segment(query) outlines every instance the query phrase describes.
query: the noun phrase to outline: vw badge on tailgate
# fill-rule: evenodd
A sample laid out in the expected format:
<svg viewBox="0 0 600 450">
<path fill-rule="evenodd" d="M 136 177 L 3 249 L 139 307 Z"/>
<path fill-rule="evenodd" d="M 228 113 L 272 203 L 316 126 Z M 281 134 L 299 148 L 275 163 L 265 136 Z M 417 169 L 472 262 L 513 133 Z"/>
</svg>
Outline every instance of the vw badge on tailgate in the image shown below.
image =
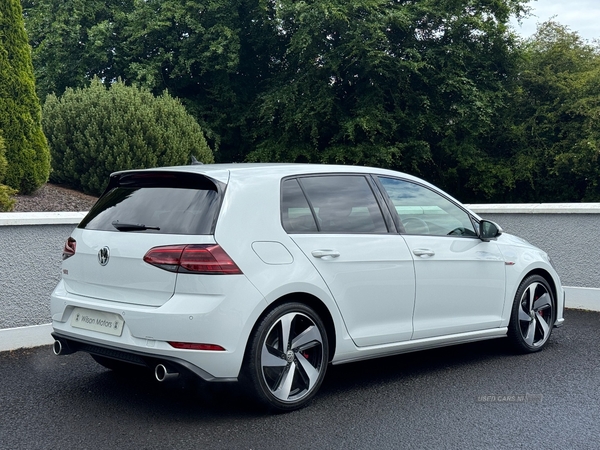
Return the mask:
<svg viewBox="0 0 600 450">
<path fill-rule="evenodd" d="M 100 264 L 100 265 L 105 266 L 108 264 L 110 256 L 110 252 L 108 247 L 104 247 L 99 250 L 98 255 L 98 260 Z"/>
</svg>

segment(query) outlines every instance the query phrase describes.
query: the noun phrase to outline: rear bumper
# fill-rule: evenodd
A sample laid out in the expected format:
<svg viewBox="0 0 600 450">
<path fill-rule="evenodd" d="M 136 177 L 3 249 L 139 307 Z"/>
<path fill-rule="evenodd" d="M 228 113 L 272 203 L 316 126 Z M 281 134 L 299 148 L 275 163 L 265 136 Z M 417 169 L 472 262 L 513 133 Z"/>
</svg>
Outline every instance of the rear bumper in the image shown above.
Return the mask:
<svg viewBox="0 0 600 450">
<path fill-rule="evenodd" d="M 62 282 L 58 284 L 51 296 L 51 307 L 53 336 L 74 351 L 80 351 L 153 368 L 160 363 L 181 368 L 207 381 L 229 381 L 237 379 L 243 360 L 247 341 L 255 322 L 266 306 L 264 298 L 243 276 L 237 277 L 228 278 L 227 292 L 217 295 L 176 294 L 163 305 L 158 307 L 128 304 L 81 296 L 66 291 Z M 124 321 L 121 334 L 117 336 L 72 326 L 70 317 L 80 308 L 120 315 Z M 169 342 L 213 344 L 221 346 L 224 351 L 178 349 L 171 346 Z"/>
<path fill-rule="evenodd" d="M 225 378 L 218 378 L 185 360 L 173 356 L 157 355 L 153 355 L 150 353 L 130 350 L 126 351 L 122 349 L 102 344 L 99 344 L 79 338 L 75 338 L 54 332 L 52 335 L 54 339 L 60 341 L 62 346 L 67 351 L 63 354 L 70 354 L 80 351 L 148 368 L 153 369 L 159 364 L 166 364 L 171 367 L 176 368 L 178 372 L 182 372 L 194 375 L 206 381 L 237 381 L 237 377 Z"/>
</svg>

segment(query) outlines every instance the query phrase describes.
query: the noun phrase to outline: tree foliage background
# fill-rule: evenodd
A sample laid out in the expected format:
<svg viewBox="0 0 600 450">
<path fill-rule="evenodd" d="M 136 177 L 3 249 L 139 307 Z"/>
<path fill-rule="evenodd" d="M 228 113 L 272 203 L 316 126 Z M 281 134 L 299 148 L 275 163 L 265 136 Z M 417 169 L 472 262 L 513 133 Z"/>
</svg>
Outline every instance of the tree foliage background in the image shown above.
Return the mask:
<svg viewBox="0 0 600 450">
<path fill-rule="evenodd" d="M 411 172 L 437 184 L 464 201 L 600 201 L 598 158 L 600 58 L 598 44 L 584 42 L 575 34 L 553 22 L 542 25 L 533 39 L 523 42 L 508 27 L 509 17 L 526 13 L 526 0 L 73 0 L 65 3 L 52 0 L 22 0 L 41 98 L 86 86 L 95 75 L 108 85 L 120 78 L 128 85 L 144 86 L 157 95 L 165 90 L 181 101 L 202 127 L 218 161 L 301 161 L 375 165 Z"/>
<path fill-rule="evenodd" d="M 579 36 L 555 22 L 551 21 L 540 26 L 535 36 L 524 45 L 525 60 L 521 70 L 521 81 L 515 102 L 513 123 L 519 140 L 519 152 L 531 175 L 527 183 L 532 189 L 523 188 L 523 200 L 550 201 L 600 201 L 600 47 L 597 43 L 593 45 L 583 42 Z"/>
<path fill-rule="evenodd" d="M 5 150 L 0 152 L 0 181 L 24 194 L 30 193 L 47 181 L 50 168 L 49 150 L 41 126 L 41 108 L 35 90 L 31 51 L 25 31 L 20 0 L 3 0 L 0 4 L 0 130 L 2 130 Z M 9 191 L 3 189 L 4 196 Z M 6 157 L 7 165 L 3 164 Z"/>
</svg>

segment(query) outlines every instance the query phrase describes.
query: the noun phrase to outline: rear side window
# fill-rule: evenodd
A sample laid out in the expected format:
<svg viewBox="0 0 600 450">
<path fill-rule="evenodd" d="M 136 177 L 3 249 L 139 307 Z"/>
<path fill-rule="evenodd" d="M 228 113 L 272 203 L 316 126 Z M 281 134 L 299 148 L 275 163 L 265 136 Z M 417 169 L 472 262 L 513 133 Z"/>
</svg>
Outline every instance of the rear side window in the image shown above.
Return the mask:
<svg viewBox="0 0 600 450">
<path fill-rule="evenodd" d="M 201 175 L 169 172 L 144 172 L 119 175 L 113 177 L 106 191 L 79 225 L 79 228 L 94 230 L 121 232 L 136 232 L 165 234 L 208 235 L 213 232 L 221 201 L 220 189 L 215 182 Z"/>
<path fill-rule="evenodd" d="M 381 210 L 374 194 L 366 178 L 359 175 L 333 175 L 329 176 L 313 176 L 284 180 L 282 187 L 282 216 L 284 227 L 290 233 L 308 233 L 312 232 L 333 233 L 384 233 L 388 232 Z"/>
</svg>

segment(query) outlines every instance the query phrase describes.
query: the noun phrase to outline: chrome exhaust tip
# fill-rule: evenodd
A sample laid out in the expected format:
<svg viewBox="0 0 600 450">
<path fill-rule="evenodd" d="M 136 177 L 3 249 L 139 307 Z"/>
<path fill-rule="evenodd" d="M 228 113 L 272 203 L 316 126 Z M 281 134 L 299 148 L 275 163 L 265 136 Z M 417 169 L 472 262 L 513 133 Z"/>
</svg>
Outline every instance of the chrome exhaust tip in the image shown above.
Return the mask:
<svg viewBox="0 0 600 450">
<path fill-rule="evenodd" d="M 68 344 L 67 342 L 62 340 L 56 339 L 52 346 L 52 350 L 55 355 L 61 355 L 59 356 L 71 354 L 75 352 Z"/>
<path fill-rule="evenodd" d="M 168 369 L 165 365 L 161 364 L 158 364 L 155 368 L 155 375 L 156 379 L 160 382 L 162 382 L 174 379 L 178 377 L 179 373 Z"/>
<path fill-rule="evenodd" d="M 53 344 L 52 349 L 54 354 L 57 355 L 64 355 L 69 354 L 74 352 L 70 349 L 70 348 L 66 342 L 57 339 Z"/>
<path fill-rule="evenodd" d="M 55 355 L 59 355 L 62 353 L 63 347 L 60 341 L 59 340 L 55 340 L 52 347 L 53 352 Z"/>
</svg>

